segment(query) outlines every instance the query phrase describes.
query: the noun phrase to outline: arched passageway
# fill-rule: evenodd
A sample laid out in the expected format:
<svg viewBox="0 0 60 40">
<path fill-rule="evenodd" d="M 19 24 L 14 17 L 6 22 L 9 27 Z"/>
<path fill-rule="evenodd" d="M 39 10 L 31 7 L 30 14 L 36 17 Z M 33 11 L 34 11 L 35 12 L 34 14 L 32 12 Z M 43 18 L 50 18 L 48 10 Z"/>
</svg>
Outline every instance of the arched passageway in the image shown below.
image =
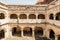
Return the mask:
<svg viewBox="0 0 60 40">
<path fill-rule="evenodd" d="M 38 19 L 45 19 L 45 15 L 41 14 L 39 14 L 38 17 Z"/>
<path fill-rule="evenodd" d="M 18 19 L 18 16 L 15 14 L 11 14 L 10 17 L 10 19 Z"/>
<path fill-rule="evenodd" d="M 36 27 L 35 30 L 35 36 L 43 36 L 43 29 L 39 27 Z"/>
<path fill-rule="evenodd" d="M 30 14 L 29 17 L 29 19 L 36 19 L 36 15 L 34 14 Z"/>
<path fill-rule="evenodd" d="M 53 14 L 50 14 L 49 17 L 49 19 L 53 20 L 54 18 Z"/>
<path fill-rule="evenodd" d="M 25 14 L 20 14 L 19 17 L 21 19 L 27 19 L 27 15 Z"/>
<path fill-rule="evenodd" d="M 21 36 L 21 28 L 17 27 L 13 27 L 15 28 L 12 28 L 12 35 L 15 36 Z"/>
<path fill-rule="evenodd" d="M 0 30 L 0 39 L 5 38 L 5 35 L 4 30 Z"/>
<path fill-rule="evenodd" d="M 50 35 L 49 33 L 50 36 L 49 37 L 53 40 L 55 40 L 55 34 L 53 30 L 50 30 Z"/>
<path fill-rule="evenodd" d="M 60 20 L 60 13 L 59 11 L 56 15 L 56 20 Z"/>
<path fill-rule="evenodd" d="M 25 37 L 26 36 L 32 36 L 32 28 L 29 27 L 25 27 L 23 31 Z"/>
<path fill-rule="evenodd" d="M 2 13 L 0 13 L 0 19 L 5 19 L 5 15 Z"/>
</svg>

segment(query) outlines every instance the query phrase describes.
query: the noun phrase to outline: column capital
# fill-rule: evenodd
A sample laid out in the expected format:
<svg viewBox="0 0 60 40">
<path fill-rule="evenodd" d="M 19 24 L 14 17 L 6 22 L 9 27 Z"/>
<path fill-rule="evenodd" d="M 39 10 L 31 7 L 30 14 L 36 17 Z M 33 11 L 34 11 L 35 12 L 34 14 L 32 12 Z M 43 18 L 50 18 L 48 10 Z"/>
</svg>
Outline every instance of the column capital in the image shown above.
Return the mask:
<svg viewBox="0 0 60 40">
<path fill-rule="evenodd" d="M 53 35 L 58 36 L 57 32 L 56 34 Z"/>
<path fill-rule="evenodd" d="M 32 28 L 32 32 L 33 31 L 36 29 Z"/>
<path fill-rule="evenodd" d="M 20 29 L 23 31 L 23 28 Z"/>
</svg>

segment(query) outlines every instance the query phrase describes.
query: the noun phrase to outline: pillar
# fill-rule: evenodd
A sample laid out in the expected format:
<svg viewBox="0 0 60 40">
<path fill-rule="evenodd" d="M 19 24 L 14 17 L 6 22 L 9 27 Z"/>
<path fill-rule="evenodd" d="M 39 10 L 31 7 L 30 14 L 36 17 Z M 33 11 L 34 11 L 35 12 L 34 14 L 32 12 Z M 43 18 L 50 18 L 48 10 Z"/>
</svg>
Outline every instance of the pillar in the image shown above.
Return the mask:
<svg viewBox="0 0 60 40">
<path fill-rule="evenodd" d="M 55 25 L 56 16 L 55 14 L 54 17 L 54 23 Z"/>
<path fill-rule="evenodd" d="M 21 35 L 23 38 L 23 27 L 21 30 Z"/>
<path fill-rule="evenodd" d="M 35 34 L 34 33 L 34 26 L 30 26 L 32 27 L 32 36 L 33 38 Z"/>
<path fill-rule="evenodd" d="M 5 39 L 9 38 L 9 33 L 10 35 L 9 31 L 10 29 L 8 25 L 4 26 L 6 27 L 5 30 Z"/>
<path fill-rule="evenodd" d="M 5 40 L 8 38 L 11 38 L 12 36 L 12 31 L 9 25 L 7 25 L 6 28 L 5 36 Z"/>
<path fill-rule="evenodd" d="M 54 21 L 56 19 L 56 15 L 54 15 Z"/>
<path fill-rule="evenodd" d="M 46 29 L 45 35 L 48 39 L 50 35 L 48 34 L 50 34 L 48 29 L 47 31 Z"/>
<path fill-rule="evenodd" d="M 32 30 L 32 37 L 34 37 L 34 30 Z"/>
<path fill-rule="evenodd" d="M 56 34 L 55 36 L 55 40 L 58 40 L 58 36 Z"/>
<path fill-rule="evenodd" d="M 10 32 L 10 37 L 12 37 L 12 29 L 8 32 Z"/>
<path fill-rule="evenodd" d="M 29 18 L 29 14 L 27 14 L 27 21 Z"/>
<path fill-rule="evenodd" d="M 6 40 L 8 36 L 8 32 L 7 31 L 3 32 L 5 33 L 5 38 Z"/>
<path fill-rule="evenodd" d="M 40 15 L 38 13 L 34 15 L 36 15 L 36 21 L 38 19 L 38 15 Z"/>
<path fill-rule="evenodd" d="M 11 39 L 11 35 L 12 35 L 9 30 L 5 32 L 5 40 L 9 39 L 10 37 Z"/>
<path fill-rule="evenodd" d="M 43 36 L 46 37 L 46 31 L 47 30 L 43 29 Z"/>
</svg>

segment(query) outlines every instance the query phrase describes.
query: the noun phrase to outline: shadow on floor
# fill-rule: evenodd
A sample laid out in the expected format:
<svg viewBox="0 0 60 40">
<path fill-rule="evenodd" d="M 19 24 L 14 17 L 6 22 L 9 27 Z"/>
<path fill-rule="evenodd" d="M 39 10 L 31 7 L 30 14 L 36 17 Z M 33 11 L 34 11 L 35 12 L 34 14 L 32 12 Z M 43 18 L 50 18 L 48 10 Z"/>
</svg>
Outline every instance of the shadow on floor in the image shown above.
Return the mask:
<svg viewBox="0 0 60 40">
<path fill-rule="evenodd" d="M 42 37 L 38 35 L 39 36 L 35 36 L 35 40 L 51 40 L 46 37 Z"/>
</svg>

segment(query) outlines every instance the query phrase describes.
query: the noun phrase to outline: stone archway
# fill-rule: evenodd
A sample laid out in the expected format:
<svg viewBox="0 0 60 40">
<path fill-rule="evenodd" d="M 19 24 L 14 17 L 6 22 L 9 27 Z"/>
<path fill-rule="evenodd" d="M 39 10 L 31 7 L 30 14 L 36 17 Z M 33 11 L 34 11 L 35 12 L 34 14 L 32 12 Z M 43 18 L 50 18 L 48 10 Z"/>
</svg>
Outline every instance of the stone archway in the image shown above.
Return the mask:
<svg viewBox="0 0 60 40">
<path fill-rule="evenodd" d="M 25 27 L 23 31 L 24 36 L 32 36 L 32 28 L 28 27 Z"/>
<path fill-rule="evenodd" d="M 50 30 L 49 34 L 50 33 L 49 35 L 50 39 L 55 40 L 55 34 L 53 30 Z"/>
<path fill-rule="evenodd" d="M 34 14 L 30 14 L 29 17 L 29 19 L 36 19 L 36 15 Z"/>
<path fill-rule="evenodd" d="M 50 14 L 49 17 L 49 19 L 53 20 L 54 19 L 54 15 L 52 14 Z"/>
<path fill-rule="evenodd" d="M 27 19 L 27 15 L 25 14 L 20 14 L 19 17 L 21 19 Z"/>
<path fill-rule="evenodd" d="M 5 35 L 4 30 L 0 30 L 0 39 L 5 38 Z"/>
<path fill-rule="evenodd" d="M 18 18 L 17 14 L 11 14 L 10 17 L 10 19 L 18 19 Z"/>
<path fill-rule="evenodd" d="M 40 27 L 35 27 L 35 36 L 43 36 L 43 29 Z"/>
<path fill-rule="evenodd" d="M 38 17 L 38 19 L 45 19 L 45 15 L 41 14 L 39 14 Z"/>
<path fill-rule="evenodd" d="M 0 13 L 0 19 L 5 19 L 5 14 L 4 13 Z"/>
<path fill-rule="evenodd" d="M 12 35 L 15 36 L 19 36 L 20 38 L 21 34 L 21 28 L 17 27 L 13 27 L 15 28 L 12 28 Z"/>
<path fill-rule="evenodd" d="M 60 20 L 60 13 L 59 11 L 56 15 L 56 20 Z"/>
</svg>

